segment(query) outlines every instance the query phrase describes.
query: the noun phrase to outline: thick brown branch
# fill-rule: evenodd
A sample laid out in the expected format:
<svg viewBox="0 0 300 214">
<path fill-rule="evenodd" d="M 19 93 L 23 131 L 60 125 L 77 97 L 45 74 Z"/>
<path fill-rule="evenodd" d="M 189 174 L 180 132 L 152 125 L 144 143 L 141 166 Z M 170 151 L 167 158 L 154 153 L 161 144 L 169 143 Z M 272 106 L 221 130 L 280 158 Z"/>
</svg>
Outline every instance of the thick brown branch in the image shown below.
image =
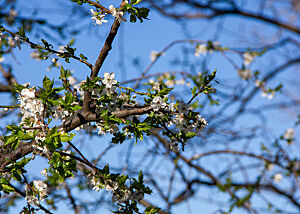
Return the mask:
<svg viewBox="0 0 300 214">
<path fill-rule="evenodd" d="M 61 130 L 61 129 L 66 132 L 69 132 L 81 125 L 85 124 L 89 122 L 94 122 L 103 120 L 100 116 L 94 113 L 88 113 L 82 112 L 84 113 L 77 112 L 70 120 L 58 128 Z M 33 142 L 29 142 L 21 145 L 17 147 L 17 149 L 7 154 L 0 154 L 0 172 L 10 163 L 15 161 L 23 157 L 28 154 L 29 154 L 33 151 L 33 147 L 31 146 L 35 143 Z M 147 107 L 141 107 L 143 108 L 137 107 L 139 108 L 121 110 L 113 112 L 110 114 L 114 115 L 119 118 L 123 118 L 132 115 L 139 115 L 149 113 L 152 109 L 151 105 Z"/>
</svg>

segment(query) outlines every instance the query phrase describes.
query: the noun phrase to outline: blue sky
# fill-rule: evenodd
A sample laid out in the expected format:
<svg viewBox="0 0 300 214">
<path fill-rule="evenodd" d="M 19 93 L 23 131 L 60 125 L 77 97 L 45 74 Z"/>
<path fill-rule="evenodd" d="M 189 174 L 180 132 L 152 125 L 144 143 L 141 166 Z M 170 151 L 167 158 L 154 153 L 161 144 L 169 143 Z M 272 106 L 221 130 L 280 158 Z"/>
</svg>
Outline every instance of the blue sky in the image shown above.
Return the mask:
<svg viewBox="0 0 300 214">
<path fill-rule="evenodd" d="M 138 76 L 141 71 L 146 68 L 150 61 L 149 55 L 152 50 L 158 51 L 161 50 L 171 42 L 180 39 L 187 39 L 186 34 L 192 34 L 192 37 L 188 39 L 209 40 L 216 34 L 216 26 L 220 26 L 223 30 L 218 39 L 222 45 L 232 47 L 248 47 L 246 43 L 247 39 L 255 39 L 252 35 L 251 29 L 263 29 L 266 34 L 273 34 L 273 28 L 269 27 L 249 21 L 245 22 L 249 26 L 244 26 L 241 21 L 231 18 L 226 18 L 223 22 L 215 21 L 193 21 L 187 24 L 174 21 L 163 17 L 152 11 L 149 17 L 151 19 L 141 23 L 124 23 L 123 22 L 112 49 L 100 72 L 100 76 L 105 72 L 115 72 L 117 81 L 126 80 Z M 42 61 L 38 62 L 30 57 L 31 50 L 27 45 L 23 45 L 21 51 L 15 48 L 14 53 L 16 60 L 12 58 L 7 58 L 7 63 L 13 64 L 15 74 L 19 83 L 23 83 L 30 82 L 34 85 L 41 85 L 42 79 L 45 75 L 58 80 L 59 72 L 58 68 L 47 72 L 47 68 L 52 62 Z M 94 63 L 102 46 L 106 35 L 113 21 L 111 18 L 107 24 L 100 26 L 94 26 L 88 14 L 82 21 L 82 26 L 88 26 L 77 38 L 75 45 L 77 49 L 78 53 L 84 53 L 88 58 L 90 63 Z M 20 3 L 26 12 L 31 10 L 25 8 L 37 7 L 41 12 L 48 12 L 47 16 L 52 23 L 59 23 L 67 18 L 61 18 L 73 13 L 64 7 L 64 15 L 59 15 L 61 5 L 64 3 L 69 4 L 62 0 L 56 1 L 44 0 L 42 5 L 39 0 L 31 0 L 29 5 L 24 2 Z M 236 72 L 228 62 L 220 54 L 216 54 L 210 57 L 208 67 L 212 70 L 217 69 L 217 80 L 223 80 L 227 83 L 233 81 L 240 81 Z M 179 44 L 175 46 L 161 58 L 161 60 L 153 66 L 150 73 L 154 73 L 168 71 L 176 69 L 185 69 L 181 65 L 175 68 L 171 61 L 175 58 L 183 59 L 184 55 L 181 51 L 183 47 L 193 49 L 193 46 Z M 277 114 L 271 111 L 268 115 L 274 122 L 269 129 L 272 134 L 272 138 L 280 135 L 287 128 L 292 127 L 295 121 L 293 120 L 290 112 Z M 215 209 L 215 205 L 210 205 L 208 202 L 202 203 L 203 198 L 199 195 L 198 199 L 186 203 L 175 208 L 173 213 L 188 213 L 187 210 L 194 210 L 190 213 L 199 213 L 199 209 L 203 214 Z M 74 71 L 74 76 L 81 80 L 85 78 L 89 73 L 89 69 L 71 59 L 71 64 L 63 63 L 64 67 Z M 263 66 L 267 68 L 275 63 L 279 64 L 280 59 L 270 58 L 257 59 L 257 63 L 253 66 L 259 68 Z M 118 153 L 111 153 L 111 155 L 107 155 L 105 161 L 113 164 L 117 164 L 123 160 L 118 160 Z M 89 154 L 95 155 L 94 151 L 103 149 L 102 145 L 96 144 L 99 140 L 94 138 L 92 143 L 96 143 L 92 150 L 83 148 L 83 151 Z M 257 97 L 252 105 L 258 105 L 265 104 L 267 100 L 265 98 Z M 249 121 L 256 120 L 249 116 L 248 118 L 238 123 L 237 126 L 246 126 Z M 132 65 L 133 59 L 139 59 L 141 69 L 137 69 Z M 236 41 L 232 35 L 238 32 L 241 34 L 241 41 Z M 201 63 L 204 58 L 203 56 L 194 59 L 199 61 L 199 66 L 196 71 L 201 71 Z M 7 96 L 2 94 L 0 104 L 7 104 Z M 106 143 L 110 140 L 110 136 L 108 135 L 100 140 Z M 224 196 L 213 192 L 216 196 L 216 200 L 222 200 Z M 213 193 L 204 189 L 201 193 L 205 196 Z M 128 144 L 123 144 L 121 150 L 127 150 Z M 235 55 L 235 60 L 241 64 L 242 60 Z M 299 75 L 299 71 L 291 69 L 288 74 L 294 72 Z M 142 149 L 140 145 L 135 145 L 135 151 Z M 33 166 L 36 171 L 40 171 L 41 166 Z M 275 80 L 270 84 L 275 85 L 281 82 Z M 183 24 L 188 30 L 184 32 L 182 26 Z M 245 87 L 248 83 L 244 81 L 241 85 Z M 120 66 L 120 61 L 124 63 L 125 68 Z M 274 100 L 282 99 L 279 94 Z M 216 86 L 221 88 L 224 83 Z M 69 213 L 66 208 L 63 213 Z M 288 76 L 281 76 L 289 80 Z M 105 211 L 101 211 L 101 213 L 111 213 Z M 55 44 L 57 50 L 59 44 Z M 16 213 L 15 209 L 10 213 Z M 8 121 L 1 121 L 2 124 Z M 238 211 L 234 213 L 244 213 Z M 186 98 L 185 94 L 182 99 Z M 155 201 L 159 204 L 159 200 Z M 79 140 L 80 136 L 76 138 Z"/>
</svg>

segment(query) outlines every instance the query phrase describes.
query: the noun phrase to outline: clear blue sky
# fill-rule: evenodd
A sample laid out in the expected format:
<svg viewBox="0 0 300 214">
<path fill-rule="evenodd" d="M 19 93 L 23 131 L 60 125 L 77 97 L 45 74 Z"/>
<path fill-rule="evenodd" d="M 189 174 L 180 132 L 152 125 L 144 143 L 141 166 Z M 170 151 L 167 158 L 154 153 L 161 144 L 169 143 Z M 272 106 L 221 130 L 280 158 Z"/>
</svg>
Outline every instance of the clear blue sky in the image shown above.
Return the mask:
<svg viewBox="0 0 300 214">
<path fill-rule="evenodd" d="M 249 21 L 245 22 L 248 26 L 233 18 L 226 18 L 222 23 L 215 21 L 208 22 L 204 21 L 193 21 L 186 26 L 188 31 L 183 32 L 182 26 L 174 21 L 163 17 L 152 11 L 149 16 L 150 20 L 143 23 L 122 23 L 119 33 L 113 45 L 113 48 L 103 66 L 100 75 L 106 72 L 116 72 L 116 79 L 120 81 L 135 78 L 150 62 L 149 54 L 153 50 L 160 51 L 172 41 L 180 39 L 186 39 L 186 33 L 193 36 L 188 39 L 208 40 L 217 35 L 216 26 L 220 27 L 222 31 L 217 39 L 222 45 L 232 47 L 243 47 L 247 48 L 247 39 L 254 39 L 251 35 L 251 29 L 255 28 L 262 29 L 262 25 Z M 46 75 L 58 80 L 59 70 L 52 69 L 49 73 L 46 69 L 52 62 L 42 61 L 38 62 L 30 57 L 31 49 L 26 45 L 22 45 L 22 50 L 15 49 L 14 54 L 17 61 L 12 58 L 6 58 L 7 62 L 13 64 L 14 69 L 13 71 L 20 83 L 30 82 L 34 85 L 41 85 L 42 78 Z M 78 53 L 84 53 L 88 58 L 90 63 L 94 63 L 102 46 L 106 35 L 113 21 L 111 18 L 107 24 L 100 26 L 94 26 L 88 15 L 79 23 L 85 27 L 83 31 L 77 38 L 75 45 L 77 49 Z M 49 19 L 53 23 L 59 23 L 73 12 L 64 7 L 64 15 L 60 15 L 63 4 L 71 4 L 71 2 L 62 0 L 45 0 L 41 1 L 35 0 L 31 0 L 29 5 L 27 2 L 20 1 L 25 15 L 33 8 L 37 7 L 42 13 L 46 12 Z M 215 209 L 215 205 L 202 201 L 205 196 L 209 195 L 216 194 L 216 200 L 223 200 L 224 195 L 202 189 L 201 195 L 192 200 L 177 207 L 173 210 L 175 214 L 184 213 L 189 213 L 187 210 L 193 210 L 190 213 L 208 213 Z M 218 54 L 216 54 L 210 59 L 208 67 L 212 70 L 218 69 L 217 79 L 221 80 L 225 79 L 226 83 L 233 81 L 240 81 L 239 77 L 231 65 Z M 175 67 L 169 62 L 175 58 L 183 58 L 182 49 L 183 45 L 177 45 L 168 52 L 161 59 L 151 70 L 151 73 L 185 69 L 179 66 Z M 270 128 L 273 138 L 284 132 L 285 129 L 291 127 L 294 123 L 288 113 L 276 114 L 270 111 L 268 115 L 274 122 Z M 111 137 L 108 135 L 100 139 L 93 138 L 92 144 L 94 144 L 92 148 L 83 148 L 83 152 L 92 156 L 98 154 L 94 151 L 103 151 L 103 145 L 108 146 Z M 89 71 L 86 67 L 72 60 L 70 64 L 63 63 L 65 67 L 74 71 L 75 77 L 81 80 L 85 78 Z M 123 160 L 118 158 L 118 152 L 114 152 L 104 156 L 103 164 L 106 161 L 112 165 L 119 165 Z M 267 67 L 275 63 L 279 63 L 280 59 L 272 60 L 270 57 L 263 60 L 258 59 L 258 64 L 253 67 L 258 67 L 262 66 Z M 252 105 L 260 105 L 266 103 L 266 99 L 258 97 L 254 101 Z M 138 70 L 132 65 L 133 59 L 139 59 L 140 63 L 142 69 Z M 241 32 L 241 41 L 234 40 L 232 36 L 233 32 Z M 238 126 L 245 126 L 254 119 L 250 117 L 245 121 L 240 121 Z M 0 104 L 7 104 L 7 95 L 1 95 Z M 263 29 L 267 33 L 272 34 L 273 30 L 270 26 Z M 120 146 L 120 150 L 127 151 L 128 143 Z M 55 213 L 72 213 L 66 208 Z M 136 145 L 134 149 L 136 151 L 144 149 L 141 145 Z M 32 167 L 39 172 L 43 167 L 35 165 Z M 291 70 L 287 73 L 295 72 L 300 75 L 299 71 Z M 272 81 L 273 86 L 277 85 L 279 81 Z M 199 65 L 203 57 L 193 59 L 199 61 Z M 80 143 L 80 139 L 84 136 L 78 136 L 76 140 Z M 125 68 L 120 66 L 120 62 L 124 62 Z M 103 210 L 97 213 L 111 213 Z M 279 94 L 274 100 L 281 99 Z M 193 48 L 192 46 L 184 45 L 188 48 Z M 222 87 L 222 81 L 221 83 L 217 87 Z M 16 6 L 17 11 L 21 6 Z M 158 206 L 160 200 L 156 200 Z M 25 201 L 19 204 L 25 205 Z M 19 209 L 10 212 L 15 213 Z M 236 214 L 244 212 L 236 211 Z M 2 124 L 8 121 L 1 121 Z M 90 197 L 88 194 L 83 197 Z M 61 207 L 66 207 L 62 203 Z M 58 49 L 58 43 L 55 47 Z M 244 87 L 247 83 L 242 84 Z"/>
</svg>

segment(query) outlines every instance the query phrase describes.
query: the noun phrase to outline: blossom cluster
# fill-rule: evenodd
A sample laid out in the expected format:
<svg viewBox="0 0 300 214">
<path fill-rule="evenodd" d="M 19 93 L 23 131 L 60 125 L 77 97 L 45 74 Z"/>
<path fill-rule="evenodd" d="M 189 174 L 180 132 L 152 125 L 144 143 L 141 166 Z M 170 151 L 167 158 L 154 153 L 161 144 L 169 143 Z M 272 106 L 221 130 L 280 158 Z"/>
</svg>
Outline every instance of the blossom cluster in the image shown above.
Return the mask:
<svg viewBox="0 0 300 214">
<path fill-rule="evenodd" d="M 252 77 L 252 73 L 250 69 L 248 68 L 244 68 L 242 69 L 238 69 L 238 75 L 239 75 L 241 79 L 246 80 L 250 79 Z"/>
<path fill-rule="evenodd" d="M 287 142 L 292 143 L 294 139 L 295 133 L 294 129 L 290 128 L 286 130 L 283 136 L 283 138 L 287 140 Z"/>
<path fill-rule="evenodd" d="M 212 54 L 214 50 L 220 49 L 219 48 L 219 42 L 215 41 L 213 42 L 211 42 L 207 44 L 197 44 L 196 47 L 194 54 L 197 58 L 198 57 L 202 54 L 202 55 L 206 55 L 207 53 Z"/>
<path fill-rule="evenodd" d="M 127 103 L 131 97 L 124 93 L 117 93 L 116 88 L 118 83 L 113 72 L 109 73 L 105 72 L 104 77 L 97 82 L 93 88 L 88 88 L 89 92 L 91 92 L 92 98 L 95 102 L 97 104 L 95 108 L 95 112 L 100 115 L 104 111 L 112 112 L 114 111 L 123 109 L 122 104 Z M 119 129 L 117 125 L 113 124 L 108 126 L 100 122 L 96 122 L 95 125 L 90 125 L 86 124 L 79 127 L 77 131 L 82 128 L 89 132 L 93 131 L 97 128 L 99 136 L 107 132 L 112 133 L 116 133 Z M 79 85 L 74 83 L 73 87 L 76 88 L 80 95 L 83 95 L 83 90 L 82 85 L 86 84 L 82 81 Z"/>
<path fill-rule="evenodd" d="M 151 86 L 153 89 L 154 90 L 158 92 L 160 91 L 162 87 L 172 87 L 176 85 L 180 85 L 184 86 L 185 85 L 188 87 L 192 86 L 191 85 L 191 83 L 187 81 L 183 78 L 179 79 L 176 79 L 176 76 L 171 74 L 167 72 L 166 72 L 155 79 L 150 79 L 146 84 Z"/>
<path fill-rule="evenodd" d="M 94 22 L 95 20 L 95 25 L 101 25 L 108 22 L 108 20 L 105 20 L 105 17 L 107 13 L 98 12 L 92 9 L 90 9 L 90 12 L 92 16 L 91 18 Z M 122 20 L 125 21 L 127 20 L 123 17 L 124 13 L 121 11 L 119 11 L 112 5 L 109 6 L 109 11 L 112 16 L 116 18 L 119 22 L 120 24 Z M 128 1 L 125 2 L 128 3 Z"/>
<path fill-rule="evenodd" d="M 252 53 L 246 52 L 243 54 L 244 64 L 246 66 L 247 66 L 251 64 L 254 60 L 255 55 Z"/>
<path fill-rule="evenodd" d="M 40 204 L 40 200 L 43 201 L 47 196 L 47 184 L 40 180 L 34 180 L 32 186 L 28 185 L 25 186 L 26 197 L 25 198 L 28 204 L 37 206 Z"/>
<path fill-rule="evenodd" d="M 101 188 L 105 188 L 107 192 L 108 191 L 112 191 L 112 202 L 114 203 L 118 202 L 119 203 L 123 203 L 130 200 L 133 201 L 138 201 L 142 199 L 143 199 L 144 195 L 143 191 L 141 189 L 134 191 L 132 190 L 126 185 L 119 186 L 118 182 L 107 179 L 105 181 L 105 185 L 102 185 L 102 184 L 99 177 L 98 177 L 94 174 L 89 174 L 87 178 L 88 178 L 88 182 L 93 190 L 98 192 Z"/>
<path fill-rule="evenodd" d="M 265 83 L 263 81 L 257 80 L 255 82 L 255 86 L 260 88 L 262 91 L 262 92 L 261 96 L 263 97 L 267 97 L 268 99 L 272 99 L 275 95 L 275 90 L 267 89 L 266 90 Z"/>
<path fill-rule="evenodd" d="M 33 127 L 39 127 L 43 126 L 44 122 L 43 120 L 44 116 L 44 106 L 41 100 L 37 99 L 36 96 L 36 91 L 35 87 L 29 88 L 25 87 L 27 88 L 22 89 L 22 90 L 18 99 L 19 99 L 20 103 L 20 109 L 22 116 L 22 120 L 21 124 L 23 124 L 26 128 L 26 126 Z M 29 86 L 29 84 L 26 85 Z"/>
<path fill-rule="evenodd" d="M 175 117 L 169 120 L 169 122 L 168 126 L 175 126 L 179 131 L 185 135 L 189 133 L 193 133 L 197 134 L 208 124 L 205 118 L 198 114 L 197 114 L 193 116 L 190 115 L 194 113 L 190 110 L 190 105 L 182 101 L 181 100 L 177 106 L 177 112 L 175 112 Z M 179 151 L 177 139 L 172 139 L 169 143 L 169 145 L 170 149 L 176 152 Z"/>
</svg>

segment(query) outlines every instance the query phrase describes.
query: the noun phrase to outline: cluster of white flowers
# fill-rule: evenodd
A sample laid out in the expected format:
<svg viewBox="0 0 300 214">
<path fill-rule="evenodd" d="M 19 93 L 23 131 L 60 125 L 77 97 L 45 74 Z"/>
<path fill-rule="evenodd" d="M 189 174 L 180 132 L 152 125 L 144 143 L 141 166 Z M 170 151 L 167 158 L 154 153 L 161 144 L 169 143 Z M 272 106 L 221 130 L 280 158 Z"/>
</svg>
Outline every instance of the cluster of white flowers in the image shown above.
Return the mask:
<svg viewBox="0 0 300 214">
<path fill-rule="evenodd" d="M 246 80 L 250 79 L 252 77 L 252 73 L 250 69 L 246 68 L 248 69 L 238 69 L 238 75 L 242 78 L 240 79 Z"/>
<path fill-rule="evenodd" d="M 95 25 L 97 24 L 99 25 L 103 25 L 101 24 L 106 23 L 109 21 L 104 19 L 105 18 L 105 14 L 101 14 L 101 13 L 94 11 L 96 10 L 90 9 L 90 11 L 92 15 L 91 19 L 95 21 Z"/>
<path fill-rule="evenodd" d="M 152 100 L 151 104 L 151 108 L 152 107 L 154 111 L 157 111 L 161 109 L 165 109 L 167 105 L 167 103 L 165 103 L 163 99 L 159 96 L 157 96 Z"/>
<path fill-rule="evenodd" d="M 105 187 L 106 191 L 111 191 L 112 193 L 112 201 L 113 203 L 117 202 L 122 203 L 126 201 L 131 200 L 137 201 L 143 199 L 144 195 L 143 191 L 139 190 L 133 192 L 125 185 L 121 187 L 123 188 L 119 188 L 119 185 L 117 181 L 107 180 L 105 182 Z M 92 173 L 87 176 L 88 180 L 88 182 L 91 186 L 93 190 L 98 191 L 99 191 L 102 185 L 99 178 Z"/>
<path fill-rule="evenodd" d="M 174 152 L 179 152 L 179 149 L 177 140 L 172 140 L 168 142 L 167 147 L 168 145 L 170 149 Z"/>
<path fill-rule="evenodd" d="M 2 41 L 5 37 L 5 36 L 1 31 L 0 34 L 0 44 Z"/>
<path fill-rule="evenodd" d="M 110 73 L 105 72 L 104 74 L 104 78 L 102 79 L 102 83 L 105 84 L 106 88 L 110 90 L 110 89 L 114 89 L 113 86 L 113 85 L 117 84 L 117 80 L 114 79 L 115 75 L 113 72 L 109 74 Z"/>
<path fill-rule="evenodd" d="M 287 140 L 292 142 L 294 138 L 295 133 L 294 129 L 290 128 L 286 130 L 283 136 L 283 138 Z"/>
<path fill-rule="evenodd" d="M 164 54 L 164 52 L 151 51 L 150 56 L 150 58 L 151 62 L 155 61 L 159 56 L 163 56 Z"/>
<path fill-rule="evenodd" d="M 206 44 L 198 44 L 196 47 L 194 55 L 197 57 L 201 56 L 199 55 L 201 54 L 206 55 L 208 50 Z M 211 49 L 209 53 L 212 53 L 212 51 Z"/>
<path fill-rule="evenodd" d="M 41 174 L 46 177 L 48 176 L 47 171 L 46 169 L 45 169 L 41 171 Z"/>
<path fill-rule="evenodd" d="M 101 25 L 108 22 L 108 20 L 105 20 L 105 15 L 106 17 L 107 13 L 104 13 L 98 12 L 92 9 L 90 9 L 90 12 L 92 16 L 91 18 L 94 22 L 95 20 L 95 25 Z M 120 12 L 112 5 L 110 5 L 109 8 L 109 10 L 113 17 L 115 17 L 119 22 L 120 24 L 123 21 L 127 21 L 123 16 L 124 14 L 121 10 Z M 128 3 L 128 1 L 126 1 L 124 2 Z"/>
<path fill-rule="evenodd" d="M 112 73 L 106 73 L 108 72 L 104 73 L 104 77 L 96 84 L 99 86 L 92 89 L 90 89 L 91 94 L 94 99 L 98 99 L 102 97 L 103 96 L 107 96 L 111 99 L 109 103 L 105 102 L 104 103 L 102 102 L 97 104 L 95 112 L 99 114 L 104 110 L 109 110 L 107 111 L 112 112 L 116 110 L 121 110 L 123 107 L 119 104 L 123 103 L 126 103 L 129 99 L 129 98 L 126 94 L 122 93 L 118 94 L 116 91 L 117 80 L 115 80 L 115 75 L 112 71 Z M 107 132 L 114 133 L 118 131 L 119 129 L 117 125 L 106 126 L 101 122 L 96 122 L 96 124 L 94 125 L 90 125 L 86 124 L 76 128 L 77 132 L 78 131 L 82 128 L 86 130 L 87 132 L 91 132 L 97 130 L 99 135 L 103 135 Z M 77 89 L 78 92 L 79 90 L 80 95 L 83 95 L 83 92 L 80 88 L 81 82 L 79 85 L 75 85 L 75 80 L 74 82 L 74 86 L 73 87 Z M 72 85 L 71 81 L 70 84 Z"/>
<path fill-rule="evenodd" d="M 40 180 L 34 180 L 33 182 L 33 186 L 31 187 L 30 188 L 27 184 L 25 187 L 26 196 L 25 198 L 28 204 L 37 206 L 41 203 L 39 202 L 40 200 L 42 201 L 46 198 L 47 194 L 47 184 Z"/>
<path fill-rule="evenodd" d="M 270 99 L 274 98 L 275 94 L 275 91 L 273 91 L 269 92 L 265 87 L 265 83 L 263 81 L 257 80 L 255 82 L 256 87 L 259 87 L 262 91 L 261 96 L 264 97 L 268 97 L 266 98 Z"/>
<path fill-rule="evenodd" d="M 211 54 L 213 53 L 213 49 L 216 49 L 220 48 L 219 47 L 219 43 L 218 41 L 214 41 L 212 44 L 213 48 L 212 50 L 212 48 L 208 47 L 207 44 L 197 44 L 196 47 L 194 54 L 197 58 L 198 57 L 202 54 L 202 55 L 206 55 L 207 53 Z"/>
<path fill-rule="evenodd" d="M 112 201 L 113 203 L 117 202 L 119 203 L 123 203 L 129 200 L 134 201 L 138 201 L 143 199 L 144 198 L 144 194 L 143 191 L 139 191 L 133 192 L 128 189 L 127 189 L 123 191 L 116 191 L 112 192 L 113 196 L 112 197 Z"/>
<path fill-rule="evenodd" d="M 103 135 L 107 132 L 111 133 L 112 134 L 118 132 L 119 130 L 118 126 L 114 124 L 112 125 L 108 128 L 104 126 L 101 122 L 97 123 L 96 122 L 96 126 L 98 131 L 98 135 Z"/>
<path fill-rule="evenodd" d="M 200 114 L 196 115 L 194 119 L 188 117 L 190 110 L 190 105 L 186 104 L 185 102 L 181 101 L 177 107 L 178 112 L 176 114 L 174 118 L 170 120 L 168 126 L 170 126 L 174 125 L 180 130 L 186 134 L 189 132 L 199 133 L 199 131 L 203 129 L 207 125 L 208 125 L 207 121 Z M 178 151 L 178 144 L 176 140 L 173 140 L 169 142 L 170 149 L 174 151 Z"/>
<path fill-rule="evenodd" d="M 98 178 L 93 174 L 89 174 L 87 178 L 88 178 L 88 182 L 91 186 L 93 190 L 98 191 L 100 190 L 100 184 L 101 186 L 100 179 Z"/>
<path fill-rule="evenodd" d="M 39 127 L 43 126 L 44 122 L 43 123 L 44 110 L 44 106 L 41 100 L 37 99 L 36 98 L 35 93 L 36 95 L 36 91 L 35 87 L 31 87 L 33 88 L 25 88 L 21 91 L 19 99 L 20 103 L 20 110 L 22 114 L 22 120 L 21 124 L 23 124 L 26 126 L 35 127 Z M 25 123 L 27 122 L 29 118 L 29 124 Z"/>
<path fill-rule="evenodd" d="M 40 61 L 43 57 L 41 53 L 37 51 L 35 51 L 30 54 L 30 55 L 32 58 L 38 60 L 36 61 Z"/>
<path fill-rule="evenodd" d="M 112 16 L 116 18 L 119 22 L 120 24 L 122 20 L 124 21 L 128 21 L 123 17 L 124 13 L 122 11 L 118 12 L 117 9 L 118 8 L 115 8 L 112 4 L 111 6 L 110 4 L 109 9 L 112 14 Z M 128 3 L 128 1 L 125 2 Z"/>
<path fill-rule="evenodd" d="M 21 46 L 20 45 L 22 41 L 21 40 L 19 36 L 17 35 L 13 38 L 14 37 L 9 37 L 8 40 L 8 44 L 12 47 L 19 47 L 17 48 L 21 49 Z"/>
<path fill-rule="evenodd" d="M 34 151 L 36 154 L 45 155 L 49 152 L 46 146 L 40 146 L 39 144 L 35 144 L 31 146 L 34 148 Z"/>
<path fill-rule="evenodd" d="M 243 54 L 244 64 L 246 66 L 250 65 L 253 61 L 254 59 L 254 55 L 248 52 L 246 52 Z"/>
<path fill-rule="evenodd" d="M 65 109 L 60 106 L 54 106 L 54 108 L 52 108 L 52 115 L 55 120 L 59 119 L 64 123 L 67 117 L 71 116 L 72 114 L 72 113 Z M 64 98 L 63 96 L 62 100 Z"/>
<path fill-rule="evenodd" d="M 9 13 L 9 18 L 10 18 L 14 19 L 18 14 L 18 12 L 13 8 L 12 8 Z"/>
<path fill-rule="evenodd" d="M 275 182 L 280 182 L 281 181 L 283 177 L 281 173 L 276 173 L 273 178 Z"/>
<path fill-rule="evenodd" d="M 152 89 L 158 92 L 161 90 L 160 87 L 161 86 L 166 85 L 164 86 L 171 87 L 177 85 L 185 85 L 188 87 L 192 86 L 191 85 L 191 83 L 186 81 L 184 78 L 178 79 L 176 79 L 176 76 L 174 76 L 167 72 L 163 73 L 165 74 L 159 76 L 156 80 L 150 78 L 147 84 L 152 86 Z"/>
</svg>

